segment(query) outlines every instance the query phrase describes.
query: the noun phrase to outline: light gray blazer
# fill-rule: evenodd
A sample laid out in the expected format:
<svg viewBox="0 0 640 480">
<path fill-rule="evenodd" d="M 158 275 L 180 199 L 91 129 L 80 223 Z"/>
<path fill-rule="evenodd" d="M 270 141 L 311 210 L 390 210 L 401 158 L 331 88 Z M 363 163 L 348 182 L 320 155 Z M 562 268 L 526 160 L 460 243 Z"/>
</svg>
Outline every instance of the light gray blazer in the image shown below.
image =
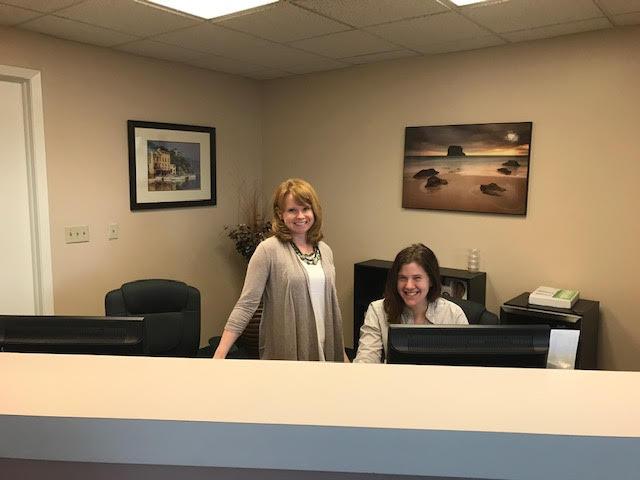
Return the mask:
<svg viewBox="0 0 640 480">
<path fill-rule="evenodd" d="M 257 308 L 261 299 L 265 302 L 260 327 L 259 345 L 260 359 L 306 360 L 319 360 L 317 329 L 309 291 L 309 279 L 306 271 L 290 244 L 281 241 L 275 237 L 270 237 L 259 244 L 249 263 L 242 293 L 227 321 L 225 329 L 239 334 L 243 331 Z M 325 276 L 325 340 L 324 351 L 326 360 L 342 362 L 344 350 L 341 313 L 338 303 L 335 282 L 335 271 L 332 252 L 328 245 L 321 241 L 319 245 L 322 266 Z"/>
<path fill-rule="evenodd" d="M 360 336 L 357 354 L 354 363 L 380 363 L 382 351 L 384 350 L 386 359 L 388 331 L 388 318 L 383 305 L 384 299 L 374 301 L 370 304 L 360 331 Z M 440 297 L 434 302 L 429 303 L 426 315 L 431 324 L 468 324 L 468 321 L 462 309 L 457 304 Z M 411 313 L 405 309 L 401 317 L 402 323 L 414 323 Z"/>
</svg>

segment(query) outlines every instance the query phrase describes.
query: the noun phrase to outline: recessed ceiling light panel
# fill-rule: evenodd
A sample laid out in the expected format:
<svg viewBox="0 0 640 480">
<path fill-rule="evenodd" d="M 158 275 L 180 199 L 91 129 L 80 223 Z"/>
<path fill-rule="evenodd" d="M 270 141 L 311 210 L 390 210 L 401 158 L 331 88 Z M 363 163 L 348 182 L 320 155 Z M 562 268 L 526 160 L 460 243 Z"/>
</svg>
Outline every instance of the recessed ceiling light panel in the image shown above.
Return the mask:
<svg viewBox="0 0 640 480">
<path fill-rule="evenodd" d="M 266 5 L 277 2 L 279 0 L 147 0 L 148 2 L 166 7 L 173 10 L 185 13 L 202 18 L 207 20 Z"/>
</svg>

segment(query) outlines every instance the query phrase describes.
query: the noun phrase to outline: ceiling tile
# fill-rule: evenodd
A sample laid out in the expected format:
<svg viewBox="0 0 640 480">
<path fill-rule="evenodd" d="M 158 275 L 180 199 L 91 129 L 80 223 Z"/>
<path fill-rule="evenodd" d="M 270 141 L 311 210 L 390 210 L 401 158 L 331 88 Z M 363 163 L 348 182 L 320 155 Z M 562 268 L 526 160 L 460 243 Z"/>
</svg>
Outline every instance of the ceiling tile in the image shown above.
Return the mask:
<svg viewBox="0 0 640 480">
<path fill-rule="evenodd" d="M 267 69 L 245 75 L 246 76 L 258 80 L 267 80 L 289 76 L 291 75 L 291 73 L 285 72 L 275 69 Z"/>
<path fill-rule="evenodd" d="M 398 49 L 398 47 L 366 32 L 358 30 L 352 30 L 345 32 L 337 33 L 333 34 L 300 41 L 292 43 L 291 45 L 301 49 L 329 57 L 336 58 L 340 58 L 389 51 Z"/>
<path fill-rule="evenodd" d="M 230 30 L 213 24 L 203 24 L 198 26 L 189 28 L 176 32 L 160 35 L 154 38 L 162 42 L 234 59 L 267 67 L 271 67 L 288 71 L 290 66 L 301 67 L 313 66 L 326 59 L 310 53 L 256 38 L 247 34 Z"/>
<path fill-rule="evenodd" d="M 293 73 L 299 74 L 314 73 L 312 72 L 326 71 L 339 69 L 351 66 L 350 64 L 322 58 L 318 58 L 317 60 L 304 63 L 299 63 L 282 69 L 284 69 Z"/>
<path fill-rule="evenodd" d="M 201 55 L 186 62 L 190 65 L 217 71 L 234 74 L 238 74 L 242 75 L 265 70 L 264 67 L 251 64 L 215 55 L 205 54 L 207 55 Z"/>
<path fill-rule="evenodd" d="M 345 63 L 325 58 L 309 53 L 282 46 L 274 45 L 274 46 L 260 49 L 251 52 L 245 51 L 234 51 L 231 56 L 235 58 L 242 58 L 250 62 L 295 73 L 305 73 L 318 70 L 326 70 L 344 67 Z"/>
<path fill-rule="evenodd" d="M 233 31 L 208 23 L 204 23 L 196 26 L 169 33 L 158 35 L 152 38 L 161 42 L 180 46 L 205 53 L 215 53 L 219 55 L 225 56 L 227 46 L 235 44 L 251 46 L 256 42 L 266 43 L 246 34 Z"/>
<path fill-rule="evenodd" d="M 272 8 L 267 9 L 221 21 L 215 24 L 220 25 L 278 42 L 288 42 L 346 30 L 351 28 L 342 24 L 288 3 L 278 3 Z"/>
<path fill-rule="evenodd" d="M 631 13 L 615 16 L 613 20 L 615 24 L 620 26 L 627 25 L 633 25 L 640 24 L 640 12 Z"/>
<path fill-rule="evenodd" d="M 47 13 L 79 3 L 85 0 L 2 0 L 1 3 L 11 5 L 41 12 Z"/>
<path fill-rule="evenodd" d="M 611 15 L 616 15 L 635 12 L 640 14 L 640 0 L 599 0 L 599 4 Z"/>
<path fill-rule="evenodd" d="M 602 12 L 596 6 L 592 0 L 510 0 L 506 2 L 472 5 L 461 9 L 464 15 L 495 32 L 506 32 L 576 21 L 594 18 L 603 16 Z"/>
<path fill-rule="evenodd" d="M 447 11 L 446 7 L 434 0 L 294 0 L 294 3 L 354 26 L 366 26 L 395 21 L 403 19 L 427 15 Z"/>
<path fill-rule="evenodd" d="M 554 37 L 576 33 L 602 29 L 611 28 L 611 23 L 605 18 L 594 19 L 549 26 L 515 32 L 504 33 L 503 36 L 513 42 L 526 41 Z"/>
<path fill-rule="evenodd" d="M 488 32 L 456 13 L 450 12 L 441 14 L 396 22 L 388 24 L 370 27 L 365 29 L 396 44 L 422 52 L 427 52 L 433 43 L 441 43 L 486 36 Z"/>
<path fill-rule="evenodd" d="M 410 57 L 420 55 L 415 52 L 407 50 L 398 50 L 394 51 L 363 55 L 353 56 L 355 57 L 342 58 L 341 61 L 348 62 L 352 64 L 363 64 L 379 62 L 396 59 Z"/>
<path fill-rule="evenodd" d="M 37 17 L 42 15 L 42 13 L 32 11 L 16 7 L 5 5 L 0 4 L 0 25 L 6 26 L 10 26 L 18 24 Z"/>
<path fill-rule="evenodd" d="M 131 0 L 87 0 L 86 2 L 58 11 L 56 15 L 119 31 L 140 37 L 144 37 L 197 24 L 201 22 L 193 18 L 170 12 Z"/>
<path fill-rule="evenodd" d="M 486 36 L 440 43 L 435 42 L 424 48 L 422 52 L 426 54 L 440 54 L 454 52 L 465 51 L 501 45 L 505 44 L 506 42 L 495 35 L 484 35 Z"/>
<path fill-rule="evenodd" d="M 168 45 L 148 40 L 141 40 L 114 47 L 114 49 L 143 56 L 165 60 L 179 62 L 187 62 L 203 55 L 199 52 L 196 52 L 176 46 Z"/>
<path fill-rule="evenodd" d="M 119 32 L 66 19 L 53 16 L 44 16 L 25 23 L 19 27 L 29 30 L 35 31 L 56 37 L 100 46 L 111 46 L 138 39 L 136 37 Z"/>
</svg>

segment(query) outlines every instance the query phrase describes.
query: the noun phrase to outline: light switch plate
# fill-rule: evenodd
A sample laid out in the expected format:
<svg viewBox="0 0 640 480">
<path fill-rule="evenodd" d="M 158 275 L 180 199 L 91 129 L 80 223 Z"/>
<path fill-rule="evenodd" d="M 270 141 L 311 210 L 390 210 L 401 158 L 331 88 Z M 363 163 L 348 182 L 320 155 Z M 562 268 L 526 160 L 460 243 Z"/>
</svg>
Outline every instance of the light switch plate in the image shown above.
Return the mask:
<svg viewBox="0 0 640 480">
<path fill-rule="evenodd" d="M 65 227 L 65 243 L 81 243 L 90 241 L 89 234 L 89 229 L 88 225 L 82 225 L 80 226 L 73 226 Z"/>
<path fill-rule="evenodd" d="M 116 223 L 110 223 L 108 226 L 107 236 L 109 240 L 119 239 L 119 225 Z"/>
</svg>

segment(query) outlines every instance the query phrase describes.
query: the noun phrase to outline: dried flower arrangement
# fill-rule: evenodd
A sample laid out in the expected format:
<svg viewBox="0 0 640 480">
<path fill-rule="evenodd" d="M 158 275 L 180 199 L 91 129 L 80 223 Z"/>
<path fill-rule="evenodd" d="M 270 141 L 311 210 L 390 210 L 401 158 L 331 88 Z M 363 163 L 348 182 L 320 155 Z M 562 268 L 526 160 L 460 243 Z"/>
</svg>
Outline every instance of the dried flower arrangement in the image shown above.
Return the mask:
<svg viewBox="0 0 640 480">
<path fill-rule="evenodd" d="M 262 213 L 261 197 L 257 190 L 254 190 L 254 195 L 250 198 L 245 200 L 246 203 L 242 209 L 248 222 L 235 225 L 228 225 L 224 227 L 228 237 L 234 241 L 236 251 L 248 261 L 261 241 L 270 236 L 271 232 L 271 222 L 264 220 Z"/>
<path fill-rule="evenodd" d="M 268 237 L 271 231 L 271 222 L 259 219 L 254 223 L 244 224 L 240 224 L 233 226 L 224 226 L 227 232 L 227 236 L 234 241 L 236 250 L 239 253 L 248 261 L 261 241 Z"/>
</svg>

